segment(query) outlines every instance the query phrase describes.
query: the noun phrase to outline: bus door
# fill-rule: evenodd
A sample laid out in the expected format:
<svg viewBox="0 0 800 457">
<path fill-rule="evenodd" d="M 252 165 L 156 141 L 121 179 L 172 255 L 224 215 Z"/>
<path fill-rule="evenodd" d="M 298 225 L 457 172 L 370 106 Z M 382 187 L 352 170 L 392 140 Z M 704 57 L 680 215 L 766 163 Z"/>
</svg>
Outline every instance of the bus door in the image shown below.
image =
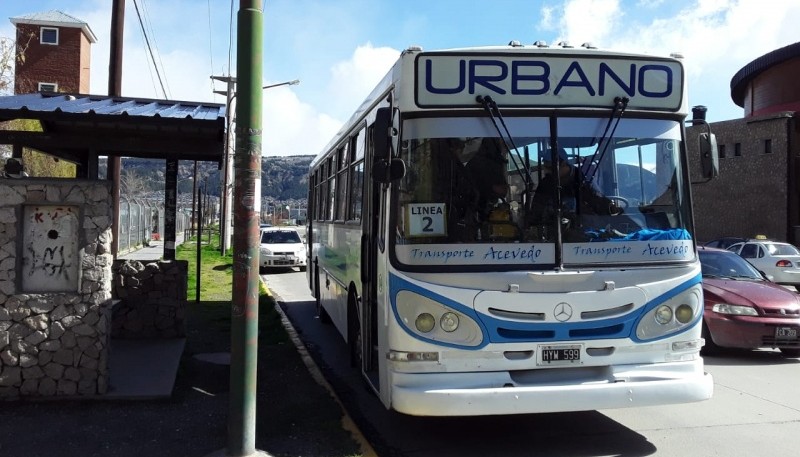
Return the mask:
<svg viewBox="0 0 800 457">
<path fill-rule="evenodd" d="M 377 290 L 378 262 L 380 235 L 380 219 L 382 211 L 382 184 L 373 178 L 371 171 L 376 158 L 374 141 L 377 122 L 369 126 L 367 136 L 367 150 L 365 156 L 365 178 L 363 182 L 364 187 L 361 247 L 361 279 L 362 283 L 361 316 L 361 367 L 368 380 L 376 390 L 380 389 L 378 354 L 378 333 Z"/>
</svg>

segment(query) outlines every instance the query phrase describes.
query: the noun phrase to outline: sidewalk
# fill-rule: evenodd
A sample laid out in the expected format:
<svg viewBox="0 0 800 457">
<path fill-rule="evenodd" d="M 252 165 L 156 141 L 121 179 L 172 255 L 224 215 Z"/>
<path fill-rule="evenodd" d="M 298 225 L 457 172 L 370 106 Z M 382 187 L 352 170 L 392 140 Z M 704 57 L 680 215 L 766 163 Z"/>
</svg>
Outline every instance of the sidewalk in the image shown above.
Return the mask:
<svg viewBox="0 0 800 457">
<path fill-rule="evenodd" d="M 229 407 L 229 369 L 224 357 L 208 356 L 230 353 L 230 308 L 216 303 L 191 303 L 187 311 L 187 337 L 172 395 L 159 400 L 85 400 L 69 399 L 53 401 L 31 400 L 0 402 L 0 457 L 78 457 L 205 456 L 226 448 Z M 343 411 L 332 395 L 313 378 L 296 347 L 282 330 L 279 317 L 271 304 L 262 306 L 258 358 L 256 409 L 256 448 L 272 456 L 339 457 L 363 455 L 360 447 L 343 427 Z"/>
<path fill-rule="evenodd" d="M 164 254 L 164 240 L 159 240 L 157 241 L 150 241 L 148 246 L 147 246 L 121 254 L 116 257 L 119 259 L 126 259 L 144 261 L 149 261 L 161 259 Z M 184 236 L 182 232 L 176 234 L 176 246 L 183 244 Z"/>
</svg>

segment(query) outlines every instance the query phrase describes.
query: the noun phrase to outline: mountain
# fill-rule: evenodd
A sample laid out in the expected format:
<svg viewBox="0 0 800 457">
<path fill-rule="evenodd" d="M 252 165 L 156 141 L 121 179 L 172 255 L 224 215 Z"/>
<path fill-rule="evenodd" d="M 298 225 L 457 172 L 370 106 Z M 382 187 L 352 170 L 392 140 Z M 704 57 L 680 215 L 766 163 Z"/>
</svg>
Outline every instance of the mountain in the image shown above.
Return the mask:
<svg viewBox="0 0 800 457">
<path fill-rule="evenodd" d="M 314 155 L 297 155 L 299 156 L 262 157 L 262 201 L 294 201 L 304 203 L 307 197 L 308 169 Z M 165 160 L 130 158 L 123 158 L 121 170 L 121 183 L 123 194 L 137 197 L 163 195 L 165 176 Z M 198 184 L 203 188 L 203 192 L 213 196 L 220 196 L 223 169 L 219 169 L 218 164 L 214 162 L 197 162 Z M 178 180 L 178 193 L 192 193 L 195 161 L 179 161 Z M 101 176 L 105 175 L 106 163 L 101 160 L 100 169 Z"/>
</svg>

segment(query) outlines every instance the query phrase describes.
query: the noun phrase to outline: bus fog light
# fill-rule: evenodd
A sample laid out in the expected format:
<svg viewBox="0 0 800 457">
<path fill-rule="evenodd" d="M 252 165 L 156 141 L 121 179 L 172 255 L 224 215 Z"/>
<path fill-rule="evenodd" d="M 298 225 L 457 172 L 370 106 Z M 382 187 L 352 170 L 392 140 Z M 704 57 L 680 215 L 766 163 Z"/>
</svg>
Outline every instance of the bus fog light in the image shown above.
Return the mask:
<svg viewBox="0 0 800 457">
<path fill-rule="evenodd" d="M 431 314 L 427 313 L 422 313 L 416 317 L 415 324 L 416 328 L 421 332 L 426 333 L 430 332 L 435 326 L 435 318 Z"/>
<path fill-rule="evenodd" d="M 685 324 L 691 321 L 693 317 L 693 310 L 689 305 L 683 304 L 677 307 L 675 314 L 676 320 L 682 324 Z"/>
<path fill-rule="evenodd" d="M 459 322 L 458 316 L 454 313 L 450 312 L 446 312 L 441 316 L 440 321 L 440 325 L 442 329 L 446 332 L 453 332 L 458 328 Z"/>
<path fill-rule="evenodd" d="M 672 320 L 673 314 L 672 309 L 666 305 L 662 305 L 657 308 L 655 315 L 656 322 L 662 325 L 666 325 Z"/>
</svg>

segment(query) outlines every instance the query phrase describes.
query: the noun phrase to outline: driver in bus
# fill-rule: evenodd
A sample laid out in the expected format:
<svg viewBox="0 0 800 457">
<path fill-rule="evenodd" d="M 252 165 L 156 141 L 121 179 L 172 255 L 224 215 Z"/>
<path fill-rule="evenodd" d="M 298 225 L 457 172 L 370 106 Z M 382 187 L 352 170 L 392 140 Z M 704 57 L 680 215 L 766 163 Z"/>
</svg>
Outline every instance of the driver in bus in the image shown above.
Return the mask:
<svg viewBox="0 0 800 457">
<path fill-rule="evenodd" d="M 567 152 L 564 148 L 559 148 L 555 164 L 553 164 L 550 151 L 546 151 L 543 156 L 543 164 L 546 173 L 537 187 L 533 200 L 533 207 L 539 210 L 534 213 L 546 213 L 548 208 L 552 211 L 552 207 L 555 203 L 556 180 L 554 173 L 558 172 L 561 188 L 562 208 L 568 215 L 581 214 L 606 215 L 618 215 L 623 211 L 610 199 L 601 194 L 597 189 L 588 182 L 579 167 L 569 163 Z"/>
</svg>

